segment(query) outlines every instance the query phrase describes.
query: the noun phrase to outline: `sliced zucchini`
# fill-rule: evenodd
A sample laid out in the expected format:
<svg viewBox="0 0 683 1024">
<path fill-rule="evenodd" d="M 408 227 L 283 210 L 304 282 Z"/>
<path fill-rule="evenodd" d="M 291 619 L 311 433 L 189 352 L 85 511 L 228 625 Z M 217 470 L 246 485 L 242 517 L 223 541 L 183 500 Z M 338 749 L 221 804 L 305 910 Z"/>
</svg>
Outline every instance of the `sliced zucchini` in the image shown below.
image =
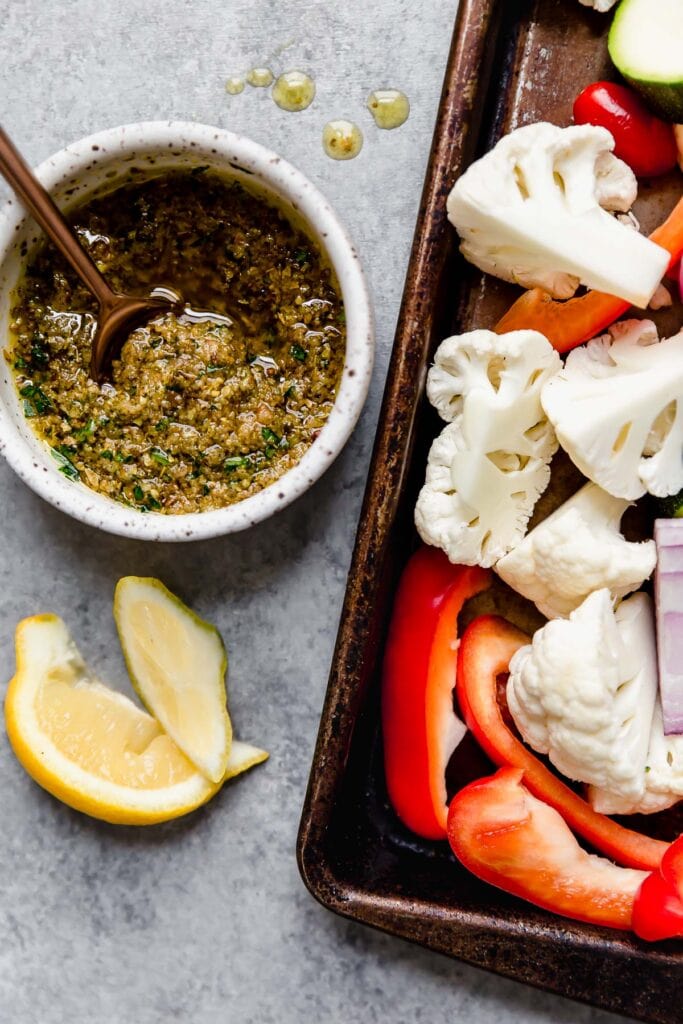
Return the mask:
<svg viewBox="0 0 683 1024">
<path fill-rule="evenodd" d="M 622 0 L 616 12 L 609 36 L 608 46 L 611 59 L 626 80 L 641 93 L 652 108 L 664 117 L 675 122 L 683 122 L 683 0 Z"/>
</svg>

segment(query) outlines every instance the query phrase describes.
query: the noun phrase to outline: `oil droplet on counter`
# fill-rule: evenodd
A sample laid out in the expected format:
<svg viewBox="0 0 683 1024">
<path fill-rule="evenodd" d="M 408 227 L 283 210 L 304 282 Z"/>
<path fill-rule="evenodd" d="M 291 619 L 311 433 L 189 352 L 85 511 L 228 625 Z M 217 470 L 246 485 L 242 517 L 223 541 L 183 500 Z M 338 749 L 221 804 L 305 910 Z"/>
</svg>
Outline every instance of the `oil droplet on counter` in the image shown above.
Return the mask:
<svg viewBox="0 0 683 1024">
<path fill-rule="evenodd" d="M 242 93 L 245 87 L 245 80 L 240 76 L 232 76 L 225 82 L 225 91 L 230 95 L 236 95 Z"/>
<path fill-rule="evenodd" d="M 271 85 L 274 79 L 274 75 L 270 68 L 264 67 L 254 67 L 248 71 L 246 78 L 247 83 L 253 87 L 267 87 Z"/>
<path fill-rule="evenodd" d="M 373 116 L 378 127 L 382 129 L 394 129 L 404 124 L 410 114 L 410 104 L 407 96 L 401 91 L 394 89 L 374 90 L 368 98 L 367 106 Z"/>
<path fill-rule="evenodd" d="M 287 111 L 301 111 L 309 107 L 315 96 L 316 89 L 314 81 L 305 73 L 298 71 L 291 71 L 283 74 L 276 80 L 272 92 L 272 98 L 279 107 Z"/>
<path fill-rule="evenodd" d="M 326 154 L 333 159 L 340 160 L 347 160 L 356 157 L 362 149 L 363 143 L 363 136 L 359 127 L 352 122 L 342 119 L 327 122 L 323 129 L 323 148 Z"/>
</svg>

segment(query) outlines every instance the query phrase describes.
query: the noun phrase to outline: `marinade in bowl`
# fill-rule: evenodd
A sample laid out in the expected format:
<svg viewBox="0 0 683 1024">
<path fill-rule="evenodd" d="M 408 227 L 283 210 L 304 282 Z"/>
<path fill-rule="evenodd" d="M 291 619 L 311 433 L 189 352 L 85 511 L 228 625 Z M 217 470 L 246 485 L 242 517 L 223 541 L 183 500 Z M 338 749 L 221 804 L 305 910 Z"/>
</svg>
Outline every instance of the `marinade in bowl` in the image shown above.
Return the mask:
<svg viewBox="0 0 683 1024">
<path fill-rule="evenodd" d="M 262 195 L 206 169 L 198 168 L 132 183 L 88 202 L 70 215 L 82 242 L 114 289 L 143 293 L 160 283 L 178 289 L 195 309 L 220 315 L 206 318 L 165 315 L 134 331 L 114 361 L 110 381 L 98 385 L 89 376 L 90 349 L 98 311 L 93 299 L 51 246 L 42 246 L 30 261 L 13 297 L 11 342 L 7 351 L 24 411 L 33 429 L 47 444 L 63 475 L 141 511 L 181 514 L 221 509 L 261 491 L 294 466 L 315 440 L 334 405 L 345 359 L 346 337 L 344 307 L 332 269 L 315 242 Z"/>
</svg>

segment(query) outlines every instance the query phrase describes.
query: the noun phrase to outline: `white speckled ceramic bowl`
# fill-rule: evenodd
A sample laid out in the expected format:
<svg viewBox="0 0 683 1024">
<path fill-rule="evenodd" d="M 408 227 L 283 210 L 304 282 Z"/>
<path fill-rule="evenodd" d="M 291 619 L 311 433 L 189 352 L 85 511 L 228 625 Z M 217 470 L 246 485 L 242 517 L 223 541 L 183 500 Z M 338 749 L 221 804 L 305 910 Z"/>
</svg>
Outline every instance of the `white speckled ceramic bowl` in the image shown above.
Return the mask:
<svg viewBox="0 0 683 1024">
<path fill-rule="evenodd" d="M 105 130 L 66 147 L 40 165 L 36 174 L 65 211 L 83 204 L 96 192 L 109 191 L 124 183 L 133 172 L 137 181 L 163 171 L 205 165 L 248 185 L 253 182 L 275 197 L 282 209 L 294 211 L 328 255 L 342 289 L 347 325 L 347 348 L 343 375 L 336 403 L 318 438 L 296 466 L 264 490 L 226 509 L 176 516 L 138 512 L 63 477 L 47 446 L 35 436 L 24 416 L 10 369 L 0 356 L 0 451 L 18 475 L 43 498 L 77 519 L 104 530 L 127 537 L 159 541 L 184 541 L 214 537 L 238 531 L 260 522 L 298 497 L 322 475 L 344 446 L 358 418 L 366 396 L 373 363 L 374 345 L 372 311 L 357 252 L 330 204 L 302 173 L 268 149 L 242 136 L 210 126 L 178 122 L 146 122 Z M 0 335 L 7 340 L 11 295 L 23 265 L 41 236 L 34 222 L 12 198 L 0 211 Z"/>
</svg>

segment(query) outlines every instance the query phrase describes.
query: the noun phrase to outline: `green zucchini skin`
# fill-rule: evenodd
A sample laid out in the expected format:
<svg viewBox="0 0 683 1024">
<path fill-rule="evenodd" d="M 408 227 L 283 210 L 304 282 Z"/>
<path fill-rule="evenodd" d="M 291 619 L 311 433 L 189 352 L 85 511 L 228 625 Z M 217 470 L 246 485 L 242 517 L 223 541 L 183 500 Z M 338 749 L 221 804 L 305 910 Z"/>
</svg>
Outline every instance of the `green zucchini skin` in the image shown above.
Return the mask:
<svg viewBox="0 0 683 1024">
<path fill-rule="evenodd" d="M 683 122 L 683 38 L 680 39 L 680 74 L 670 81 L 656 80 L 657 57 L 653 54 L 645 54 L 640 68 L 635 60 L 633 52 L 638 43 L 633 38 L 633 20 L 641 17 L 646 18 L 658 17 L 654 8 L 657 0 L 622 0 L 617 9 L 608 37 L 608 49 L 611 60 L 627 82 L 642 95 L 652 110 L 667 120 L 679 123 Z M 628 32 L 625 26 L 628 18 L 630 23 Z"/>
<path fill-rule="evenodd" d="M 669 85 L 644 81 L 622 73 L 623 76 L 628 83 L 641 94 L 652 111 L 666 120 L 676 123 L 683 123 L 683 81 Z"/>
</svg>

